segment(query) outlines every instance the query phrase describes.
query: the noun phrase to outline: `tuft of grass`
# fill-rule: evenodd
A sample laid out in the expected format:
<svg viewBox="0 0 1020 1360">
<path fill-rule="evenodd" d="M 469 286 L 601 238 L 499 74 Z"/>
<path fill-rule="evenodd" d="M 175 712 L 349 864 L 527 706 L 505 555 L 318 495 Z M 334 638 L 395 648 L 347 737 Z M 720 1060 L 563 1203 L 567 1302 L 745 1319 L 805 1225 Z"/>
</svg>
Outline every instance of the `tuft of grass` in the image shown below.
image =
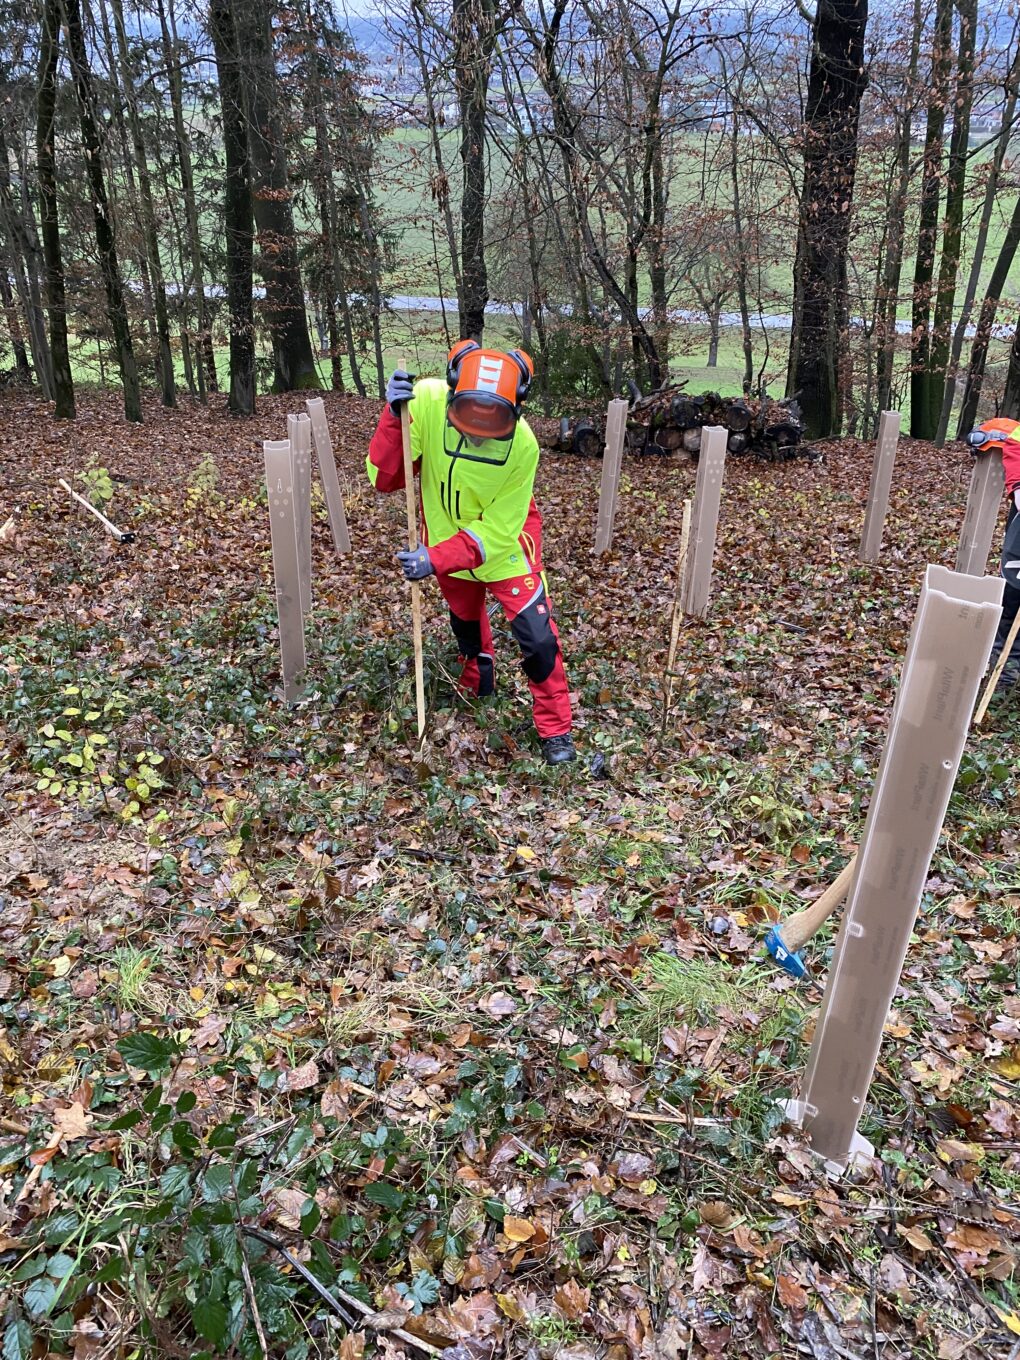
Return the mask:
<svg viewBox="0 0 1020 1360">
<path fill-rule="evenodd" d="M 117 1002 L 121 1010 L 136 1013 L 165 1014 L 167 1007 L 167 989 L 150 981 L 150 975 L 159 960 L 157 954 L 128 945 L 117 949 L 114 954 L 116 980 L 113 985 Z"/>
<path fill-rule="evenodd" d="M 702 959 L 682 959 L 660 951 L 651 957 L 648 965 L 649 981 L 641 1026 L 644 1033 L 658 1038 L 664 1028 L 679 1016 L 689 1025 L 704 1025 L 711 1022 L 723 1008 L 732 1010 L 761 1006 L 766 986 L 762 980 L 749 977 L 718 961 Z"/>
</svg>

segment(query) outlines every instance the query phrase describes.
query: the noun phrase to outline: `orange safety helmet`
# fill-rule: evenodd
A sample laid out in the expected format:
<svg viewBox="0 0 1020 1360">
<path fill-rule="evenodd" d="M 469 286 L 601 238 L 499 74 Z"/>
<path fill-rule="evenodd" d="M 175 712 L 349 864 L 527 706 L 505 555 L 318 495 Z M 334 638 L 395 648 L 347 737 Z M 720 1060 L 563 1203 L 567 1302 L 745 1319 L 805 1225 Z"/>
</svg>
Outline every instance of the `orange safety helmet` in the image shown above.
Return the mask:
<svg viewBox="0 0 1020 1360">
<path fill-rule="evenodd" d="M 1002 450 L 1006 441 L 1020 430 L 1020 421 L 1004 417 L 996 417 L 986 421 L 977 429 L 967 435 L 966 441 L 974 454 L 987 452 L 993 449 Z"/>
<path fill-rule="evenodd" d="M 450 422 L 460 433 L 476 439 L 511 439 L 534 375 L 534 366 L 530 357 L 522 350 L 506 352 L 481 348 L 475 340 L 461 340 L 450 349 L 447 364 L 447 380 L 449 388 L 448 415 Z"/>
</svg>

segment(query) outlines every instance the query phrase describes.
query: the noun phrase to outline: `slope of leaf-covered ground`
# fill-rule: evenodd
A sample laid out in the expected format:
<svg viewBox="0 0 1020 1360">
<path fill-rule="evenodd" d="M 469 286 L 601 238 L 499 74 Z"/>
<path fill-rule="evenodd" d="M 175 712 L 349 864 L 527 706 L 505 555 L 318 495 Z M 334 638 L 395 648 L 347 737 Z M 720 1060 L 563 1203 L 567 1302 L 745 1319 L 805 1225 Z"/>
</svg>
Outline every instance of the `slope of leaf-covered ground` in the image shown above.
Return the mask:
<svg viewBox="0 0 1020 1360">
<path fill-rule="evenodd" d="M 250 423 L 188 406 L 126 427 L 111 396 L 85 398 L 77 425 L 54 425 L 42 404 L 9 395 L 0 404 L 3 517 L 17 504 L 17 534 L 2 544 L 0 916 L 0 1287 L 3 1358 L 232 1355 L 521 1357 L 1013 1357 L 1020 1355 L 1020 1056 L 1017 702 L 998 704 L 969 744 L 888 1028 L 863 1128 L 878 1150 L 871 1165 L 830 1184 L 775 1103 L 796 1091 L 820 998 L 831 932 L 811 945 L 812 979 L 798 985 L 762 958 L 766 923 L 817 895 L 852 854 L 862 822 L 925 562 L 952 562 L 969 471 L 966 454 L 902 442 L 882 565 L 856 563 L 871 450 L 851 440 L 822 447 L 819 461 L 776 466 L 733 460 L 727 471 L 711 614 L 682 628 L 670 721 L 662 723 L 662 685 L 682 503 L 695 482 L 689 462 L 626 460 L 612 554 L 591 557 L 600 465 L 546 454 L 539 473 L 547 562 L 576 703 L 579 763 L 553 772 L 539 762 L 509 630 L 497 624 L 502 694 L 483 709 L 452 697 L 453 651 L 434 584 L 425 585 L 430 742 L 415 758 L 408 594 L 391 561 L 404 529 L 402 498 L 375 498 L 361 472 L 375 404 L 328 397 L 355 551 L 338 561 L 317 499 L 309 696 L 289 712 L 281 706 L 260 440 L 280 436 L 297 399 L 265 400 Z M 121 547 L 70 506 L 57 477 L 95 485 L 111 474 L 110 515 L 138 537 Z"/>
</svg>

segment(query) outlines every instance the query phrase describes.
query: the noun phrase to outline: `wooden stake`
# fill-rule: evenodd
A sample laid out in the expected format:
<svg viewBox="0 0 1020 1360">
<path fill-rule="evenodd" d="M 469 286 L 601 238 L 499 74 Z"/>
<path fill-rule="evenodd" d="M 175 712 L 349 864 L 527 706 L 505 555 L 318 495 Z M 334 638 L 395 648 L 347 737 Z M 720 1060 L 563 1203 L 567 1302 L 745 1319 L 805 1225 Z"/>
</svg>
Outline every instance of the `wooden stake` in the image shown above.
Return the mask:
<svg viewBox="0 0 1020 1360">
<path fill-rule="evenodd" d="M 125 543 L 132 543 L 136 537 L 133 532 L 120 530 L 85 498 L 75 491 L 62 477 L 58 484 L 63 488 L 80 504 L 93 515 L 118 542 Z"/>
<path fill-rule="evenodd" d="M 683 597 L 691 523 L 692 501 L 688 498 L 684 503 L 682 519 L 681 539 L 677 565 L 670 639 L 666 664 L 662 724 L 662 733 L 666 729 L 671 701 L 673 678 L 673 671 L 683 612 Z"/>
<path fill-rule="evenodd" d="M 1014 644 L 1020 631 L 1020 610 L 1018 610 L 1004 645 L 995 666 L 992 671 L 973 720 L 975 727 L 981 723 L 986 713 L 997 684 L 1008 661 Z"/>
<path fill-rule="evenodd" d="M 424 741 L 426 721 L 424 686 L 421 598 L 420 581 L 411 581 L 411 591 L 417 720 L 419 741 Z M 416 500 L 408 407 L 405 401 L 400 407 L 400 412 L 405 483 L 408 537 L 408 549 L 415 550 L 419 544 Z"/>
</svg>

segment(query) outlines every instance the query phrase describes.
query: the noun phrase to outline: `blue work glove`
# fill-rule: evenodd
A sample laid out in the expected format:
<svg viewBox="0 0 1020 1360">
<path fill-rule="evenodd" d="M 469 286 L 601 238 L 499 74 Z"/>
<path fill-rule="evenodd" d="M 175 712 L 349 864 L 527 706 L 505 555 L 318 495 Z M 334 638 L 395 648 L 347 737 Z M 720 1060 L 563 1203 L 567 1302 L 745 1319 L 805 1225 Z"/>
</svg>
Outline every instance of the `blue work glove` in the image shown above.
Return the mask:
<svg viewBox="0 0 1020 1360">
<path fill-rule="evenodd" d="M 420 544 L 416 549 L 399 551 L 396 555 L 406 579 L 412 581 L 421 580 L 433 574 L 434 568 L 427 548 Z"/>
<path fill-rule="evenodd" d="M 391 375 L 388 381 L 386 391 L 386 400 L 392 413 L 399 418 L 401 403 L 408 401 L 413 397 L 413 384 L 416 377 L 402 369 L 396 369 Z"/>
</svg>

